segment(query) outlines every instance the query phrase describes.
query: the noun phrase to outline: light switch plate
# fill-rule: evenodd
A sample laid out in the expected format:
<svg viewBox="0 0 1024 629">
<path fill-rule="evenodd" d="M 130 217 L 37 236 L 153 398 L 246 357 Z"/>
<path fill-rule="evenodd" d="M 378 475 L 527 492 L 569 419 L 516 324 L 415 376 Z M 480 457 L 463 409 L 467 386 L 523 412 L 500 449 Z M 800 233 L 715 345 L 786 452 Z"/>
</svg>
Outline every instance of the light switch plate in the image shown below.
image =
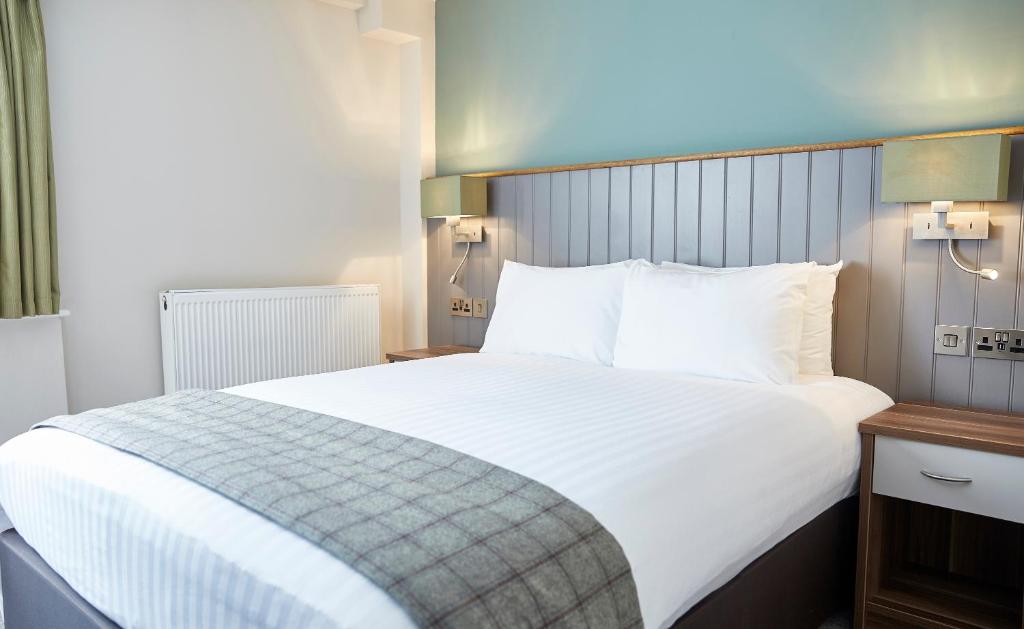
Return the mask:
<svg viewBox="0 0 1024 629">
<path fill-rule="evenodd" d="M 478 243 L 483 241 L 483 220 L 477 216 L 470 218 L 463 218 L 459 219 L 459 223 L 453 227 L 453 240 L 457 243 Z"/>
<path fill-rule="evenodd" d="M 966 356 L 968 347 L 968 338 L 969 328 L 966 326 L 952 325 L 936 325 L 934 336 L 934 354 L 957 356 Z"/>
<path fill-rule="evenodd" d="M 989 212 L 961 212 L 948 212 L 945 218 L 945 226 L 940 227 L 943 223 L 940 216 L 936 213 L 914 213 L 913 218 L 913 239 L 987 239 L 989 228 Z"/>
<path fill-rule="evenodd" d="M 472 301 L 472 316 L 476 318 L 488 318 L 488 300 L 485 298 L 474 298 Z"/>
</svg>

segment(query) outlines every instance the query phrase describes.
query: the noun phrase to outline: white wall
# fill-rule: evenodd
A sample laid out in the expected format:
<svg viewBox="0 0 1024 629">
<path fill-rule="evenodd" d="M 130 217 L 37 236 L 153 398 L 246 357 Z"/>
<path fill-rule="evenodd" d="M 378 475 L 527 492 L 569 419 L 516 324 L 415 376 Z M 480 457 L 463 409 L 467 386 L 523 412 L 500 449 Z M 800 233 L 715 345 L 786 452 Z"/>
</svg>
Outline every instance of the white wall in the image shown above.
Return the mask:
<svg viewBox="0 0 1024 629">
<path fill-rule="evenodd" d="M 237 287 L 359 282 L 383 284 L 384 350 L 402 346 L 402 304 L 399 173 L 401 60 L 398 46 L 358 35 L 356 13 L 313 0 L 42 0 L 47 33 L 63 307 L 72 311 L 64 329 L 69 398 L 72 412 L 162 393 L 156 292 L 172 288 Z"/>
<path fill-rule="evenodd" d="M 30 428 L 34 423 L 68 411 L 62 341 L 62 316 L 42 316 L 14 320 L 0 318 L 0 443 Z M 0 531 L 4 524 L 0 518 Z"/>
</svg>

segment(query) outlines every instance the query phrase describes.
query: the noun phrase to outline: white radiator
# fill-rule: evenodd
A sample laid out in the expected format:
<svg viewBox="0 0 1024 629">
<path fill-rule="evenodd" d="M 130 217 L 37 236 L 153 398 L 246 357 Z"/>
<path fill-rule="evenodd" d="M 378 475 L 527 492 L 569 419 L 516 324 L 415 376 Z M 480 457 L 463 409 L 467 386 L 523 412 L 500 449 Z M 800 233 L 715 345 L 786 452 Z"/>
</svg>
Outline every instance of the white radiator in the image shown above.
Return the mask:
<svg viewBox="0 0 1024 629">
<path fill-rule="evenodd" d="M 380 293 L 378 285 L 353 285 L 262 289 L 210 290 L 177 290 L 160 292 L 161 334 L 165 393 L 191 388 L 215 389 L 264 380 L 335 371 L 381 363 L 380 326 Z"/>
</svg>

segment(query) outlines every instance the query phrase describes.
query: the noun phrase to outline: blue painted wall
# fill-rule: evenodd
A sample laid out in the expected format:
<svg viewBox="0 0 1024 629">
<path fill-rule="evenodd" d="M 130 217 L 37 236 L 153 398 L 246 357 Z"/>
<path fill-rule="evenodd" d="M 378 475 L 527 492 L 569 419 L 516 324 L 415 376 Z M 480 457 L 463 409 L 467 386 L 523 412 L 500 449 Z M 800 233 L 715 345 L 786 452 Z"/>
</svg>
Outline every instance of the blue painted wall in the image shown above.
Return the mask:
<svg viewBox="0 0 1024 629">
<path fill-rule="evenodd" d="M 471 0 L 437 0 L 437 141 L 439 174 L 816 142 L 1024 123 L 1024 0 Z"/>
</svg>

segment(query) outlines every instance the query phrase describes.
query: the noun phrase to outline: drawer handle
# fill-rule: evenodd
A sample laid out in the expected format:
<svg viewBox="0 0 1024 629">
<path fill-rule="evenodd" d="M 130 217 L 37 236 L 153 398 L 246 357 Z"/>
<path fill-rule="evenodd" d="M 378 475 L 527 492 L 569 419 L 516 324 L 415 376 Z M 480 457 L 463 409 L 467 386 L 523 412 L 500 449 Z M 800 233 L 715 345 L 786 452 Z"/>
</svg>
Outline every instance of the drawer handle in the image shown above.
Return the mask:
<svg viewBox="0 0 1024 629">
<path fill-rule="evenodd" d="M 958 483 L 965 484 L 972 483 L 973 479 L 965 477 L 956 477 L 937 474 L 925 470 L 921 470 L 921 474 L 929 478 L 940 481 L 952 483 Z"/>
</svg>

